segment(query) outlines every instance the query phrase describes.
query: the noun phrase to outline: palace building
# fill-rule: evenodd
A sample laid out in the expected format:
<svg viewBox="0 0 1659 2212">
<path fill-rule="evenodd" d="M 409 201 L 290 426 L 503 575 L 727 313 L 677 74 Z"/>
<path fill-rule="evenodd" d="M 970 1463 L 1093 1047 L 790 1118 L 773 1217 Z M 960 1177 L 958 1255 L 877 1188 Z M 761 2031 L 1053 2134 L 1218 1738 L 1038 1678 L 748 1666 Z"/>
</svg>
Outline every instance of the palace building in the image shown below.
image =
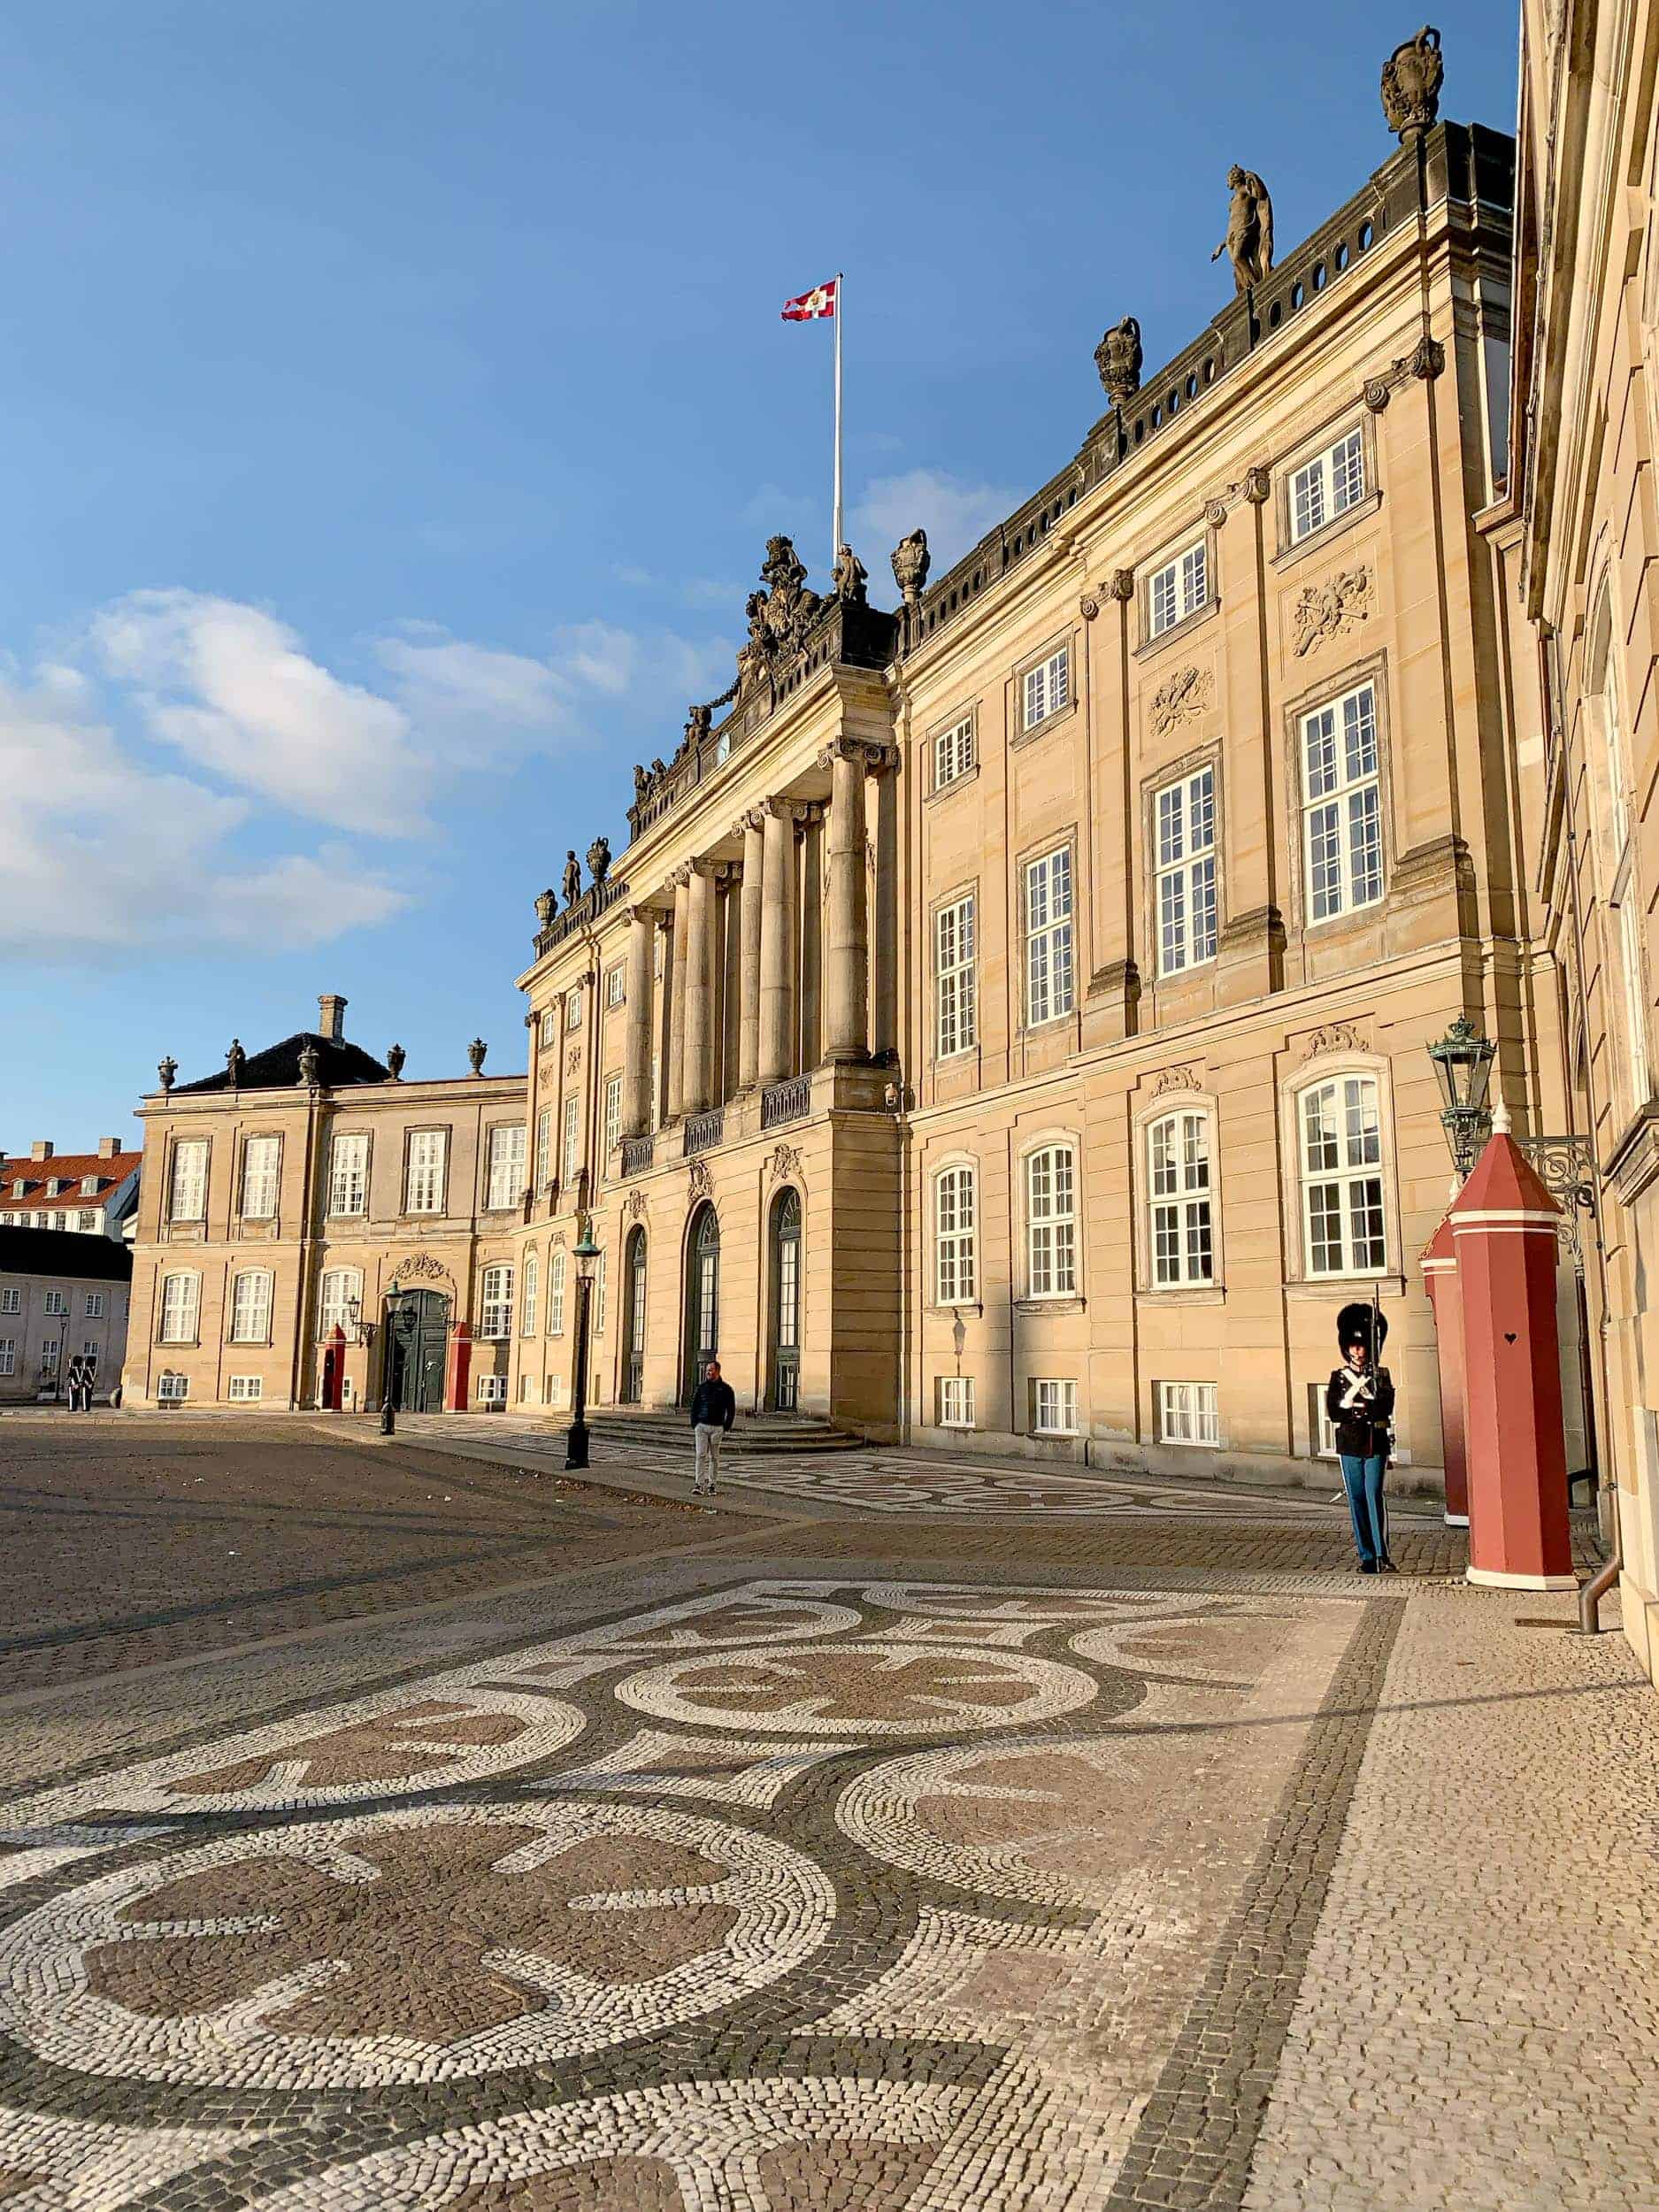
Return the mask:
<svg viewBox="0 0 1659 2212">
<path fill-rule="evenodd" d="M 1095 360 L 1109 403 L 1026 503 L 938 577 L 919 530 L 895 548 L 890 611 L 845 549 L 820 596 L 787 538 L 769 542 L 731 688 L 691 714 L 672 757 L 636 769 L 627 846 L 613 861 L 603 839 L 536 903 L 526 1076 L 415 1085 L 342 1041 L 336 1019 L 224 1073 L 150 1098 L 127 1402 L 374 1402 L 388 1286 L 422 1288 L 423 1403 L 567 1408 L 575 1363 L 575 1245 L 595 1242 L 589 1397 L 603 1405 L 676 1406 L 716 1352 L 746 1411 L 821 1417 L 879 1439 L 1281 1476 L 1329 1451 L 1319 1404 L 1341 1304 L 1380 1290 L 1399 1393 L 1399 1461 L 1432 1478 L 1441 1455 L 1433 1337 L 1417 1261 L 1444 1213 L 1451 1170 L 1427 1047 L 1460 1015 L 1496 1043 L 1498 1083 L 1523 1137 L 1568 1130 L 1559 979 L 1534 886 L 1548 795 L 1538 660 L 1520 612 L 1509 472 L 1514 145 L 1500 132 L 1437 120 L 1438 40 L 1402 97 L 1397 54 L 1383 96 L 1401 144 L 1311 237 L 1275 260 L 1270 193 L 1255 172 L 1234 170 L 1227 242 L 1235 295 L 1174 360 L 1147 376 L 1133 317 L 1108 331 Z M 1563 1274 L 1570 1464 L 1588 1463 L 1594 1421 L 1569 1269 Z"/>
</svg>

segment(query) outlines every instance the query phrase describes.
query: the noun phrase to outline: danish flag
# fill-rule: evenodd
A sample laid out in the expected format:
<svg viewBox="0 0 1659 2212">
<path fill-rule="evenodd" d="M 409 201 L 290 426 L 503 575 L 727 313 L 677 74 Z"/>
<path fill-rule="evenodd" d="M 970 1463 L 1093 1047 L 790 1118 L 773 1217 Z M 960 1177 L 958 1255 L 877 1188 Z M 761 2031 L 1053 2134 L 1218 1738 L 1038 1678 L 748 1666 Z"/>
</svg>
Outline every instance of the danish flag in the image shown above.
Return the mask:
<svg viewBox="0 0 1659 2212">
<path fill-rule="evenodd" d="M 837 312 L 840 278 L 838 277 L 819 285 L 807 294 L 786 302 L 781 311 L 781 319 L 802 320 L 834 317 Z"/>
</svg>

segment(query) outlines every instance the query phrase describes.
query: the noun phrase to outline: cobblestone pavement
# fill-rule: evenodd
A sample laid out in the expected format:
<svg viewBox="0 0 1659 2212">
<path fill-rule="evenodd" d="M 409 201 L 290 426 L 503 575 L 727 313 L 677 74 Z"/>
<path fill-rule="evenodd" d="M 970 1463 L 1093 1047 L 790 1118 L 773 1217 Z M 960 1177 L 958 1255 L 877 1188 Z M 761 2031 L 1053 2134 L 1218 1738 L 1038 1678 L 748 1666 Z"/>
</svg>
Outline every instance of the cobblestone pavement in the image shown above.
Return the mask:
<svg viewBox="0 0 1659 2212">
<path fill-rule="evenodd" d="M 1659 1712 L 1617 1639 L 1569 1640 L 1564 1602 L 1470 1592 L 1451 1581 L 1457 1539 L 1425 1522 L 1418 1573 L 1362 1584 L 1347 1565 L 1335 1517 L 1136 1513 L 1054 1517 L 863 1512 L 706 1515 L 626 1497 L 616 1469 L 569 1510 L 638 1516 L 639 1548 L 428 1599 L 338 1621 L 307 1619 L 250 1645 L 72 1675 L 0 1706 L 0 2205 L 32 2212 L 1082 2212 L 1082 2208 L 1637 2207 L 1659 2162 L 1659 1921 L 1652 1912 Z M 419 1445 L 380 1456 L 373 1511 L 447 1471 L 445 1540 L 511 1502 L 478 1463 Z M 327 1516 L 329 1443 L 286 1429 L 295 1515 Z M 224 1512 L 267 1470 L 242 1462 L 214 1493 Z M 242 1432 L 180 1429 L 234 1458 Z M 21 1548 L 54 1541 L 19 1515 Z"/>
</svg>

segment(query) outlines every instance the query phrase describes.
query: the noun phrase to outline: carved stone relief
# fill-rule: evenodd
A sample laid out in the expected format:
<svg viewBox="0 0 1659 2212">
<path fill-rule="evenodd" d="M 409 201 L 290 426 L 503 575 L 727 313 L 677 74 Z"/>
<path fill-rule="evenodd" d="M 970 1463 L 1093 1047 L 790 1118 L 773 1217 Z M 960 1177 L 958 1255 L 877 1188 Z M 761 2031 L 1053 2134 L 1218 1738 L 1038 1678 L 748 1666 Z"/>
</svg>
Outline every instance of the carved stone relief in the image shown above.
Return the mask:
<svg viewBox="0 0 1659 2212">
<path fill-rule="evenodd" d="M 1294 611 L 1294 650 L 1298 657 L 1304 657 L 1316 647 L 1335 638 L 1370 618 L 1375 596 L 1372 572 L 1362 566 L 1337 572 L 1323 585 L 1303 588 Z"/>
<path fill-rule="evenodd" d="M 1370 1050 L 1370 1040 L 1354 1025 L 1342 1021 L 1323 1025 L 1312 1033 L 1303 1055 L 1304 1063 L 1325 1054 L 1337 1052 L 1362 1052 Z"/>
<path fill-rule="evenodd" d="M 1187 720 L 1196 718 L 1208 710 L 1213 701 L 1214 685 L 1211 672 L 1190 665 L 1171 674 L 1153 694 L 1148 710 L 1153 729 L 1160 736 L 1167 734 Z"/>
</svg>

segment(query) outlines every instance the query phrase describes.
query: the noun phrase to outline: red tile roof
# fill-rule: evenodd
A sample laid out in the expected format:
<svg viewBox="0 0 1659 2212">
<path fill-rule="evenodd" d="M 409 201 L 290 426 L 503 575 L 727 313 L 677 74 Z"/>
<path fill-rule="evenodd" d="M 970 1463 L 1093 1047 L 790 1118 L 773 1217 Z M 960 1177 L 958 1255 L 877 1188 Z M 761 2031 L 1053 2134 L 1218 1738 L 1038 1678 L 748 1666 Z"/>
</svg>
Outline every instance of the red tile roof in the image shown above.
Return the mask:
<svg viewBox="0 0 1659 2212">
<path fill-rule="evenodd" d="M 56 1155 L 43 1162 L 26 1156 L 0 1159 L 0 1212 L 18 1210 L 72 1211 L 104 1204 L 114 1190 L 141 1166 L 142 1151 L 133 1149 L 104 1157 L 96 1155 Z M 83 1194 L 80 1187 L 83 1178 L 96 1176 L 99 1187 L 92 1195 Z M 49 1179 L 64 1180 L 67 1187 L 55 1197 L 46 1195 Z M 14 1194 L 14 1186 L 20 1179 L 27 1186 L 21 1197 Z"/>
</svg>

